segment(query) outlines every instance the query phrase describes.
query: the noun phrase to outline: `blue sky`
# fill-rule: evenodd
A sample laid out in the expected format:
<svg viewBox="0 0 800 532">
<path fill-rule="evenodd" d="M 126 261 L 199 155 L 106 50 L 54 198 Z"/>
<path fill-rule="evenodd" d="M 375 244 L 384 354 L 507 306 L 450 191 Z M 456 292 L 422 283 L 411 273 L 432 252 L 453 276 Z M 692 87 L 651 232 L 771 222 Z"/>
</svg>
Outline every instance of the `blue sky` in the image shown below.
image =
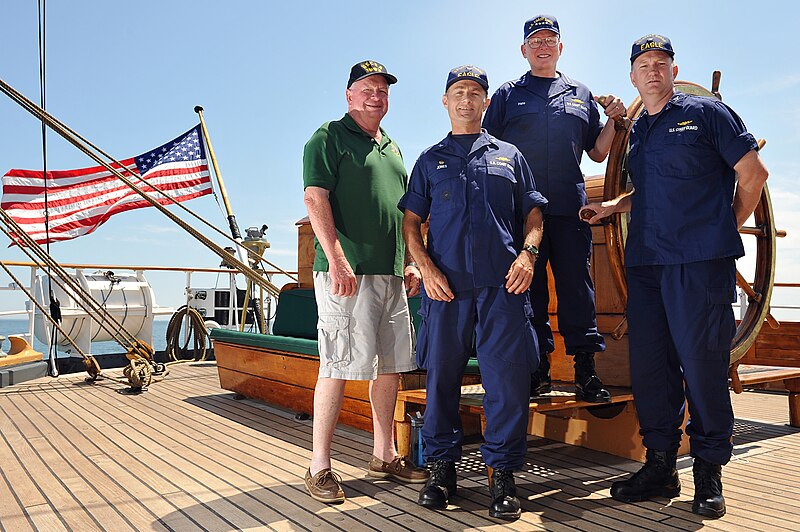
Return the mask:
<svg viewBox="0 0 800 532">
<path fill-rule="evenodd" d="M 306 215 L 302 201 L 302 147 L 322 122 L 340 118 L 345 110 L 344 89 L 350 65 L 365 58 L 377 59 L 400 79 L 393 89 L 384 128 L 400 144 L 409 172 L 419 152 L 445 135 L 450 127 L 440 99 L 448 69 L 469 62 L 488 70 L 491 89 L 522 74 L 528 65 L 519 53 L 523 21 L 541 11 L 555 15 L 560 21 L 565 49 L 558 69 L 588 85 L 595 94 L 614 93 L 628 103 L 637 95 L 628 78 L 630 43 L 645 33 L 657 32 L 672 38 L 681 78 L 709 86 L 712 70 L 722 70 L 722 97 L 742 116 L 750 131 L 769 142 L 762 155 L 771 172 L 769 183 L 779 226 L 790 234 L 778 244 L 778 281 L 800 281 L 800 219 L 796 178 L 800 171 L 800 104 L 794 95 L 800 86 L 800 66 L 794 46 L 799 9 L 794 2 L 761 1 L 757 4 L 737 0 L 720 3 L 571 2 L 567 4 L 521 1 L 496 3 L 501 9 L 484 2 L 308 2 L 141 0 L 134 2 L 89 1 L 48 2 L 48 111 L 119 159 L 133 156 L 168 141 L 198 122 L 192 107 L 201 104 L 240 227 L 269 224 L 270 260 L 286 268 L 296 270 L 296 221 Z M 90 236 L 51 246 L 58 261 L 183 266 L 216 266 L 218 259 L 152 208 L 117 215 Z M 5 29 L 0 34 L 0 78 L 33 99 L 38 99 L 36 0 L 3 0 L 0 10 Z M 0 172 L 13 168 L 42 168 L 39 123 L 4 96 L 0 96 Z M 51 133 L 48 160 L 50 169 L 66 169 L 92 165 L 85 156 Z M 179 306 L 183 276 L 151 276 L 159 304 Z M 208 196 L 185 204 L 221 228 L 226 227 L 223 213 Z M 0 311 L 20 305 L 21 298 L 0 291 Z M 20 253 L 0 243 L 0 258 L 21 261 Z M 604 167 L 585 160 L 586 174 L 602 174 Z M 800 288 L 797 294 L 778 296 L 779 301 L 800 301 Z M 744 259 L 740 268 L 747 278 L 752 270 Z"/>
</svg>

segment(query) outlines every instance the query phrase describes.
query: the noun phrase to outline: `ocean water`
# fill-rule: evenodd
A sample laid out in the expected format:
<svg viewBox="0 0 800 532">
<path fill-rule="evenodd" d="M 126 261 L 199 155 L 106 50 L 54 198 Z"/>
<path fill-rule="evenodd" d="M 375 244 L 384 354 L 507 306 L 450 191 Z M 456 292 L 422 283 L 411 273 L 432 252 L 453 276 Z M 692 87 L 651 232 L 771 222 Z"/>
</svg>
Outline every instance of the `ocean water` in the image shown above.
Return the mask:
<svg viewBox="0 0 800 532">
<path fill-rule="evenodd" d="M 28 334 L 28 321 L 24 319 L 0 319 L 0 336 Z M 166 345 L 166 331 L 168 323 L 167 319 L 155 320 L 153 325 L 154 347 L 155 351 L 161 351 L 165 349 Z M 124 349 L 116 342 L 112 341 L 106 342 L 97 342 L 92 344 L 92 355 L 123 353 Z M 37 350 L 47 354 L 47 346 L 34 338 L 33 347 Z M 0 347 L 3 351 L 8 351 L 9 345 L 9 341 L 6 339 Z M 66 357 L 70 355 L 59 352 L 59 357 Z"/>
</svg>

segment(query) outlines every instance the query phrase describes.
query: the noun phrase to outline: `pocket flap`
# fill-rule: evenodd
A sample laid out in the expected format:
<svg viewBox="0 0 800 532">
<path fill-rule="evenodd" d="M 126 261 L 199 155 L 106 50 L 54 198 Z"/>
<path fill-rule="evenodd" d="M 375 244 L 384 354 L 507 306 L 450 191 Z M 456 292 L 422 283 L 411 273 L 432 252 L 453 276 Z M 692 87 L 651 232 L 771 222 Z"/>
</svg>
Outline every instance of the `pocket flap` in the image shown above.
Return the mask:
<svg viewBox="0 0 800 532">
<path fill-rule="evenodd" d="M 709 304 L 733 304 L 736 300 L 736 293 L 735 289 L 723 288 L 708 288 L 707 293 L 707 299 Z"/>
<path fill-rule="evenodd" d="M 487 174 L 498 177 L 501 177 L 513 183 L 516 183 L 516 179 L 513 168 L 512 169 L 510 163 L 500 162 L 494 164 L 487 164 Z"/>
<path fill-rule="evenodd" d="M 334 332 L 348 329 L 350 321 L 350 316 L 344 315 L 330 315 L 320 314 L 318 321 L 317 328 L 326 332 Z"/>
</svg>

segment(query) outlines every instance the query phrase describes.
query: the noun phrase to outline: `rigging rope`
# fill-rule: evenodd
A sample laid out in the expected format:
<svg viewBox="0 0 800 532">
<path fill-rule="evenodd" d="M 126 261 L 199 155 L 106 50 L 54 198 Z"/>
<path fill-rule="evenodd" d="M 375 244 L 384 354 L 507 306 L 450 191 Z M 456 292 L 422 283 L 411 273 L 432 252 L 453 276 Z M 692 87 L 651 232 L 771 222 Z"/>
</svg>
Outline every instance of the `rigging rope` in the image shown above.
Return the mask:
<svg viewBox="0 0 800 532">
<path fill-rule="evenodd" d="M 230 254 L 169 210 L 146 192 L 140 188 L 111 164 L 126 168 L 114 158 L 106 162 L 96 151 L 85 145 L 80 142 L 81 136 L 71 134 L 68 128 L 0 79 L 0 89 L 32 114 L 45 120 L 48 126 L 76 147 L 111 173 L 141 197 L 217 255 L 230 264 L 237 270 L 255 283 L 262 287 L 271 295 L 278 297 L 280 289 L 249 266 Z M 229 236 L 222 233 L 226 239 L 232 240 L 236 245 L 240 245 Z M 133 175 L 127 168 L 126 173 Z"/>
<path fill-rule="evenodd" d="M 100 366 L 95 357 L 87 354 L 78 346 L 67 332 L 45 310 L 42 304 L 38 302 L 36 298 L 21 282 L 4 262 L 0 260 L 0 266 L 36 307 L 63 336 L 82 357 L 84 366 L 89 376 L 86 381 L 91 382 L 101 379 L 111 380 L 130 386 L 133 392 L 140 391 L 152 382 L 154 374 L 166 374 L 155 364 L 149 363 L 146 359 L 139 357 L 130 360 L 129 365 L 122 371 L 128 380 L 123 380 L 115 377 L 102 374 Z M 143 365 L 148 367 L 144 369 Z"/>
<path fill-rule="evenodd" d="M 57 321 L 45 311 L 43 305 L 36 300 L 35 295 L 30 292 L 20 281 L 3 261 L 0 261 L 0 265 L 15 284 L 19 287 L 42 314 L 52 323 L 53 327 L 58 329 L 61 333 L 84 359 L 84 364 L 92 378 L 97 378 L 100 373 L 99 365 L 93 357 L 84 353 L 81 349 L 63 329 Z M 97 372 L 93 374 L 92 369 L 97 368 Z"/>
<path fill-rule="evenodd" d="M 0 207 L 0 219 L 8 228 L 0 227 L 2 231 L 13 240 L 20 240 L 24 244 L 19 247 L 34 263 L 41 267 L 49 266 L 56 272 L 56 276 L 51 276 L 48 282 L 54 282 L 68 293 L 71 293 L 76 296 L 76 303 L 89 314 L 96 313 L 98 325 L 103 329 L 126 350 L 134 351 L 145 358 L 150 360 L 152 353 L 152 348 L 136 338 L 123 328 L 121 324 L 102 306 L 62 267 L 50 256 L 26 233 L 19 226 L 4 210 Z M 113 325 L 113 329 L 108 325 Z"/>
<path fill-rule="evenodd" d="M 38 0 L 37 4 L 38 14 L 38 40 L 40 101 L 42 109 L 46 109 L 46 0 Z M 47 253 L 50 254 L 49 239 L 49 221 L 47 157 L 47 128 L 44 120 L 41 120 L 41 138 L 44 188 L 44 223 L 47 242 Z M 57 377 L 59 373 L 57 366 L 57 328 L 52 326 L 48 351 L 48 374 L 53 377 Z M 60 303 L 54 296 L 52 286 L 48 283 L 48 292 L 50 315 L 54 322 L 60 323 L 62 319 L 60 308 Z M 51 277 L 49 267 L 47 271 L 48 278 Z"/>
<path fill-rule="evenodd" d="M 159 195 L 172 205 L 185 212 L 216 233 L 237 246 L 242 245 L 238 241 L 195 213 L 183 204 L 178 202 L 168 194 L 145 180 L 87 139 L 34 103 L 0 78 L 0 90 L 31 114 L 43 121 L 53 130 L 93 160 L 109 171 L 140 196 L 173 220 L 181 220 L 126 177 L 131 177 L 140 182 Z M 245 247 L 248 257 L 256 263 L 264 264 L 278 271 L 294 281 L 298 281 L 296 277 L 263 257 L 256 252 Z M 124 176 L 118 169 L 109 167 L 113 164 L 124 169 L 128 176 Z M 223 255 L 212 249 L 220 258 L 225 259 Z M 109 161 L 103 161 L 100 156 L 105 157 Z M 265 286 L 266 291 L 272 291 Z M 279 288 L 273 287 L 278 292 Z"/>
</svg>

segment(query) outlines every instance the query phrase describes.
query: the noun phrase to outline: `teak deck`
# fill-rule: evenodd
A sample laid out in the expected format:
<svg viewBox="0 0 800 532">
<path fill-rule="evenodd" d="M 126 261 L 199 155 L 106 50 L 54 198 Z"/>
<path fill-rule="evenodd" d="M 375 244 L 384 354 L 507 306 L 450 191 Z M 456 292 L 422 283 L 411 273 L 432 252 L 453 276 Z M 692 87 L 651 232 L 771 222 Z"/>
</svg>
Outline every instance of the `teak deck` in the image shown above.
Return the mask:
<svg viewBox="0 0 800 532">
<path fill-rule="evenodd" d="M 446 512 L 429 512 L 415 505 L 418 488 L 365 478 L 365 467 L 371 448 L 370 434 L 340 426 L 334 442 L 334 466 L 344 479 L 349 501 L 334 507 L 312 501 L 303 490 L 302 477 L 311 453 L 311 422 L 255 400 L 236 401 L 233 394 L 220 389 L 214 363 L 175 365 L 170 375 L 138 397 L 116 393 L 124 386 L 111 381 L 86 386 L 81 375 L 42 379 L 0 390 L 0 529 L 12 531 L 45 530 L 209 530 L 457 530 L 495 529 L 534 530 L 696 530 L 704 526 L 714 530 L 796 530 L 800 512 L 796 501 L 800 498 L 800 430 L 787 426 L 786 395 L 745 393 L 733 397 L 736 415 L 734 460 L 723 471 L 729 513 L 719 521 L 704 520 L 690 513 L 692 486 L 690 459 L 679 459 L 683 493 L 677 500 L 621 504 L 607 497 L 611 482 L 640 467 L 637 462 L 532 436 L 525 468 L 517 482 L 524 508 L 522 519 L 509 525 L 488 519 L 485 473 L 476 442 L 467 446 L 459 470 L 459 497 Z"/>
</svg>

